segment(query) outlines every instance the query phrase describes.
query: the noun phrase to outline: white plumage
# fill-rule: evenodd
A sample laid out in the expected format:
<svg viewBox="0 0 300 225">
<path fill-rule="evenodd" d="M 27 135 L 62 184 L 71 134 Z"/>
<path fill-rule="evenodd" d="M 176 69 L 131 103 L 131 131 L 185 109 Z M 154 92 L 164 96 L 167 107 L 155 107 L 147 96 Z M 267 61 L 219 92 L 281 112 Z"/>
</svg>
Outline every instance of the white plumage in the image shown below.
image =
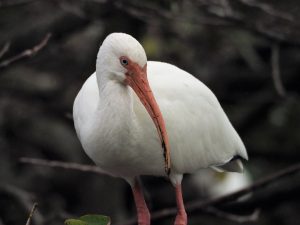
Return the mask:
<svg viewBox="0 0 300 225">
<path fill-rule="evenodd" d="M 103 43 L 98 53 L 96 73 L 92 74 L 83 85 L 74 102 L 73 114 L 75 127 L 79 138 L 85 151 L 96 164 L 109 174 L 114 176 L 123 177 L 132 185 L 135 177 L 141 175 L 152 175 L 165 176 L 163 151 L 157 129 L 143 104 L 132 88 L 125 83 L 127 70 L 120 62 L 120 57 L 126 56 L 139 67 L 143 68 L 147 63 L 147 75 L 149 83 L 164 119 L 170 144 L 171 162 L 171 171 L 170 178 L 174 186 L 181 183 L 183 173 L 192 173 L 202 168 L 213 166 L 220 166 L 228 162 L 236 156 L 247 159 L 247 153 L 242 141 L 225 114 L 214 94 L 201 82 L 188 73 L 170 64 L 159 62 L 147 61 L 144 49 L 135 39 L 126 34 L 115 33 L 108 36 Z M 241 165 L 238 160 L 231 168 L 241 169 Z"/>
<path fill-rule="evenodd" d="M 253 182 L 249 173 L 245 168 L 243 174 L 239 173 L 221 173 L 208 169 L 203 169 L 189 177 L 189 181 L 192 186 L 197 188 L 197 194 L 208 197 L 218 197 L 232 193 L 248 186 Z M 247 199 L 250 195 L 241 197 L 239 200 L 243 200 Z"/>
</svg>

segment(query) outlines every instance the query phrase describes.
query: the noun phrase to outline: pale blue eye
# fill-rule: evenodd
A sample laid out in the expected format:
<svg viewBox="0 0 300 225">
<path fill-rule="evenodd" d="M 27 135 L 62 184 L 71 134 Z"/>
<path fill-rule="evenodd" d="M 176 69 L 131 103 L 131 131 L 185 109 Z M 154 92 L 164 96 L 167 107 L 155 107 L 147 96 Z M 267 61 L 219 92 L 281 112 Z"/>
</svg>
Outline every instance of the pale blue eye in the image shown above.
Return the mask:
<svg viewBox="0 0 300 225">
<path fill-rule="evenodd" d="M 127 66 L 128 64 L 128 60 L 126 59 L 121 59 L 121 63 L 123 66 Z"/>
</svg>

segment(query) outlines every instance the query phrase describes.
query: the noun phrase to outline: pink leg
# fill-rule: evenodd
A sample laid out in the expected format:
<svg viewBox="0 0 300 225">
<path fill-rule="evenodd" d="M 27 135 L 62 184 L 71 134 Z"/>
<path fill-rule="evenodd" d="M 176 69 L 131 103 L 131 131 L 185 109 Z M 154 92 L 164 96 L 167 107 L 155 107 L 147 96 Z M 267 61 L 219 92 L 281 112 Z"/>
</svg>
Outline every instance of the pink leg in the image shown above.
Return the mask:
<svg viewBox="0 0 300 225">
<path fill-rule="evenodd" d="M 182 193 L 181 184 L 177 184 L 176 187 L 176 194 L 177 210 L 178 210 L 174 225 L 187 225 L 187 215 L 185 209 L 183 200 L 182 195 Z"/>
<path fill-rule="evenodd" d="M 136 180 L 134 185 L 132 188 L 133 193 L 137 211 L 138 221 L 138 225 L 150 225 L 150 214 L 146 204 L 145 201 L 139 182 Z"/>
</svg>

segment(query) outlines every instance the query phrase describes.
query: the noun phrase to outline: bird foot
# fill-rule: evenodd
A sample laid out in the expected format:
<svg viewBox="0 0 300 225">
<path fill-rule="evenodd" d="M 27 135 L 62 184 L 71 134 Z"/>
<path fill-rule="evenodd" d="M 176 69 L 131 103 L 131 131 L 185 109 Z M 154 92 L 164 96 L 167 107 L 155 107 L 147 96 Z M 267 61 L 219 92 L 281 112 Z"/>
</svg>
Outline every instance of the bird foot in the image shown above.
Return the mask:
<svg viewBox="0 0 300 225">
<path fill-rule="evenodd" d="M 187 215 L 185 211 L 183 210 L 184 211 L 179 211 L 176 217 L 174 225 L 187 225 Z"/>
</svg>

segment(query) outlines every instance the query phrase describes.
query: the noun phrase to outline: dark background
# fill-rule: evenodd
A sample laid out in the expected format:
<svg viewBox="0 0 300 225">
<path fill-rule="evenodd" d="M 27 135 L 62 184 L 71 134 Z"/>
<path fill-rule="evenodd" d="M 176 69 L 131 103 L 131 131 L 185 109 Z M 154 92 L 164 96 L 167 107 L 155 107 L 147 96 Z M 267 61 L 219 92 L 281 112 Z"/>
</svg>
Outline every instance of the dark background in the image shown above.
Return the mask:
<svg viewBox="0 0 300 225">
<path fill-rule="evenodd" d="M 176 65 L 194 75 L 208 86 L 215 93 L 228 116 L 241 136 L 248 150 L 250 159 L 245 165 L 254 181 L 267 175 L 299 162 L 300 137 L 299 133 L 300 121 L 299 87 L 300 83 L 300 3 L 296 0 L 279 1 L 231 0 L 144 1 L 68 0 L 63 1 L 8 0 L 0 2 L 0 183 L 0 225 L 25 224 L 32 205 L 35 200 L 39 205 L 32 222 L 34 224 L 63 224 L 64 219 L 90 213 L 106 214 L 112 217 L 113 224 L 121 223 L 135 215 L 129 186 L 123 180 L 84 172 L 23 164 L 18 161 L 20 157 L 29 157 L 92 164 L 84 153 L 76 136 L 71 116 L 73 101 L 82 84 L 95 69 L 96 54 L 103 39 L 111 32 L 126 32 L 138 39 L 144 47 L 150 60 L 165 61 Z M 270 185 L 255 192 L 250 201 L 243 204 L 245 210 L 261 209 L 259 219 L 245 224 L 279 224 L 286 225 L 299 224 L 299 203 L 300 177 L 296 174 L 278 180 Z M 173 188 L 164 179 L 145 179 L 145 186 L 150 207 L 154 211 L 169 206 L 175 206 Z M 238 224 L 236 222 L 199 212 L 189 214 L 190 224 Z M 38 45 L 50 32 L 52 36 L 44 47 L 29 57 L 22 57 L 18 60 L 12 59 L 24 51 Z M 193 194 L 195 189 L 187 180 L 183 182 L 186 203 L 199 197 Z M 171 225 L 173 218 L 154 223 Z M 225 208 L 231 213 L 242 213 L 235 207 Z M 276 88 L 274 83 L 281 84 L 284 89 Z M 273 77 L 279 74 L 282 80 Z"/>
</svg>

